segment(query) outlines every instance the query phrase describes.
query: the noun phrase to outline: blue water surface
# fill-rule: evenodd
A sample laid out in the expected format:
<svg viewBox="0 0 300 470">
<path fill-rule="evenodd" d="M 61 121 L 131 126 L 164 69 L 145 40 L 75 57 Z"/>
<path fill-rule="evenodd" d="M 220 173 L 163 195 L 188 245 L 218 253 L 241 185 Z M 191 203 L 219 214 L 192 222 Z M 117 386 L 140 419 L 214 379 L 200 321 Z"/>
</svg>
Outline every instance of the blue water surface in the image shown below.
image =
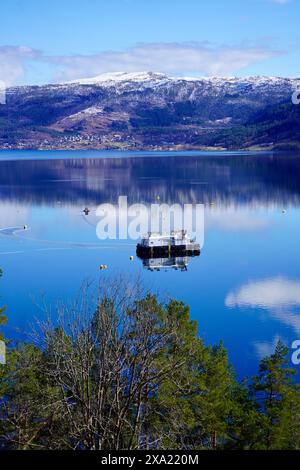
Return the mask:
<svg viewBox="0 0 300 470">
<path fill-rule="evenodd" d="M 27 338 L 37 318 L 42 318 L 44 314 L 41 304 L 56 306 L 56 301 L 74 299 L 85 279 L 99 281 L 118 272 L 134 280 L 139 274 L 146 285 L 161 292 L 162 296 L 173 296 L 190 304 L 192 318 L 197 320 L 201 337 L 210 345 L 222 340 L 229 353 L 229 357 L 240 376 L 251 375 L 256 372 L 260 358 L 272 352 L 279 338 L 290 347 L 300 336 L 300 155 L 283 153 L 256 154 L 249 152 L 166 152 L 162 153 L 77 151 L 70 152 L 1 151 L 0 156 L 0 266 L 5 273 L 0 282 L 1 303 L 6 304 L 9 321 L 6 333 L 10 338 Z M 200 257 L 190 259 L 186 271 L 167 269 L 153 272 L 144 268 L 142 262 L 135 256 L 136 240 L 99 240 L 96 233 L 97 218 L 95 209 L 102 203 L 116 204 L 120 195 L 127 195 L 129 204 L 140 203 L 147 205 L 157 202 L 171 204 L 202 203 L 205 209 L 205 240 Z M 87 206 L 91 211 L 87 217 L 81 212 Z M 100 264 L 108 265 L 108 270 L 99 271 Z"/>
</svg>

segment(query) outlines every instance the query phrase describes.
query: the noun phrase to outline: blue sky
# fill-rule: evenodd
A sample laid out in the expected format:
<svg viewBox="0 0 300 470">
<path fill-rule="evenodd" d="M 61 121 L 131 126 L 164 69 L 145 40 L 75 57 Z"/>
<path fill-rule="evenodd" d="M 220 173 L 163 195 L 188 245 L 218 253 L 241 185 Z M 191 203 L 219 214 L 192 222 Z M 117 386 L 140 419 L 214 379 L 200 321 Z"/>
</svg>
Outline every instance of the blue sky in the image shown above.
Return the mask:
<svg viewBox="0 0 300 470">
<path fill-rule="evenodd" d="M 0 79 L 10 84 L 41 83 L 73 79 L 92 76 L 105 72 L 153 70 L 181 76 L 221 75 L 257 75 L 300 76 L 300 0 L 95 0 L 1 0 L 0 57 Z"/>
</svg>

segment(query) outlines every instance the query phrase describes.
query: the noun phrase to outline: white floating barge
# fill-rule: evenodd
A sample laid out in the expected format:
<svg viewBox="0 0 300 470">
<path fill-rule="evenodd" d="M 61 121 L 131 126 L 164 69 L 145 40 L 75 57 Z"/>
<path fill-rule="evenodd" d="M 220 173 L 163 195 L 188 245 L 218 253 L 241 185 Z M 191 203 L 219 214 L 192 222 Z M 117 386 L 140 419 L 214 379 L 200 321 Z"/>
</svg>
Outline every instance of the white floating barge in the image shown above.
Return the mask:
<svg viewBox="0 0 300 470">
<path fill-rule="evenodd" d="M 144 259 L 148 258 L 169 257 L 178 255 L 181 256 L 200 256 L 200 245 L 189 238 L 185 230 L 181 230 L 179 231 L 175 231 L 168 235 L 164 235 L 150 232 L 147 236 L 143 237 L 141 241 L 137 246 L 137 256 Z"/>
</svg>

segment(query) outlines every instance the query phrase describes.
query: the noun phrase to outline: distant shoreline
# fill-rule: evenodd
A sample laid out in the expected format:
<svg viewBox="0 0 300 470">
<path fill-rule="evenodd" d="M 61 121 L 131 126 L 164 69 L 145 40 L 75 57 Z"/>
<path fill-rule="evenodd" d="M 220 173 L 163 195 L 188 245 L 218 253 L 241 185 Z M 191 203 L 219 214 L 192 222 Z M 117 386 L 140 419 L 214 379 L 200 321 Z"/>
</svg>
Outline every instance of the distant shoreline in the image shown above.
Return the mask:
<svg viewBox="0 0 300 470">
<path fill-rule="evenodd" d="M 175 146 L 139 147 L 114 146 L 105 148 L 106 147 L 92 147 L 86 146 L 62 147 L 50 148 L 46 146 L 26 147 L 14 147 L 0 146 L 0 152 L 7 151 L 17 151 L 60 152 L 90 152 L 88 151 L 97 152 L 116 152 L 120 153 L 129 152 L 150 152 L 154 153 L 165 152 L 208 152 L 212 153 L 217 152 L 262 152 L 287 151 L 300 151 L 300 145 L 296 142 L 282 142 L 284 143 L 254 145 L 247 147 L 236 148 L 204 146 L 178 145 Z"/>
<path fill-rule="evenodd" d="M 26 149 L 22 150 L 5 149 L 0 149 L 0 161 L 21 160 L 35 160 L 68 159 L 85 158 L 83 159 L 94 158 L 104 159 L 107 158 L 111 159 L 114 158 L 159 158 L 176 156 L 180 157 L 189 156 L 222 156 L 227 155 L 229 156 L 270 155 L 275 153 L 280 155 L 281 151 L 265 150 L 258 151 L 254 150 L 214 150 L 177 150 L 161 151 L 137 150 L 133 151 L 129 150 L 82 150 L 30 150 Z"/>
</svg>

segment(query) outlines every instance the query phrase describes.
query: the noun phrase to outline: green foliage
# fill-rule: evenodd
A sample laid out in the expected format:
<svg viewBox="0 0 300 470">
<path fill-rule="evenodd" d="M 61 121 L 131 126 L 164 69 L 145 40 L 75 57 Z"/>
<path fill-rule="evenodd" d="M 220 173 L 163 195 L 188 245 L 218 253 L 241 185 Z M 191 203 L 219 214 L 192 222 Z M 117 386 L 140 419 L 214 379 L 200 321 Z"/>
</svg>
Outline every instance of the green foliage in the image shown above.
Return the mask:
<svg viewBox="0 0 300 470">
<path fill-rule="evenodd" d="M 228 359 L 227 352 L 222 344 L 211 347 L 205 345 L 198 335 L 196 322 L 191 320 L 189 308 L 184 303 L 173 300 L 163 305 L 155 295 L 148 294 L 143 297 L 125 301 L 105 295 L 92 316 L 84 316 L 80 310 L 72 309 L 71 316 L 54 328 L 49 325 L 45 328 L 43 347 L 25 343 L 9 348 L 7 365 L 0 376 L 0 395 L 5 398 L 0 409 L 0 447 L 14 449 L 270 449 L 300 449 L 300 389 L 293 379 L 295 371 L 288 367 L 286 346 L 279 342 L 274 353 L 261 361 L 258 375 L 251 380 L 238 381 Z"/>
<path fill-rule="evenodd" d="M 300 445 L 300 389 L 299 385 L 293 383 L 292 379 L 295 374 L 295 370 L 288 367 L 288 362 L 287 358 L 288 350 L 279 340 L 273 355 L 262 360 L 260 365 L 259 374 L 253 379 L 253 391 L 255 398 L 263 417 L 261 421 L 262 438 L 257 447 L 264 449 L 276 449 L 280 448 L 289 449 L 299 449 Z"/>
<path fill-rule="evenodd" d="M 7 364 L 3 381 L 3 387 L 5 395 L 5 401 L 2 405 L 0 420 L 0 449 L 2 443 L 5 447 L 19 450 L 50 449 L 56 444 L 56 440 L 63 430 L 62 416 L 58 398 L 58 390 L 49 380 L 46 360 L 42 350 L 30 344 L 23 343 L 8 351 L 7 358 Z"/>
<path fill-rule="evenodd" d="M 3 308 L 0 308 L 0 329 L 7 321 L 7 317 L 4 315 L 5 307 L 1 307 Z M 0 340 L 2 340 L 4 339 L 3 332 L 2 334 L 0 330 Z M 2 277 L 3 273 L 2 269 L 0 267 L 0 277 Z"/>
<path fill-rule="evenodd" d="M 3 397 L 5 393 L 5 385 L 4 383 L 6 371 L 6 367 L 4 364 L 0 364 L 0 407 L 1 405 L 1 400 Z M 0 308 L 0 342 L 5 341 L 4 335 L 2 331 L 1 332 L 1 327 L 6 324 L 7 320 L 7 318 L 4 314 L 5 308 Z M 2 276 L 3 272 L 1 268 L 0 269 L 0 277 Z M 1 420 L 0 422 L 0 433 L 1 431 Z"/>
</svg>

